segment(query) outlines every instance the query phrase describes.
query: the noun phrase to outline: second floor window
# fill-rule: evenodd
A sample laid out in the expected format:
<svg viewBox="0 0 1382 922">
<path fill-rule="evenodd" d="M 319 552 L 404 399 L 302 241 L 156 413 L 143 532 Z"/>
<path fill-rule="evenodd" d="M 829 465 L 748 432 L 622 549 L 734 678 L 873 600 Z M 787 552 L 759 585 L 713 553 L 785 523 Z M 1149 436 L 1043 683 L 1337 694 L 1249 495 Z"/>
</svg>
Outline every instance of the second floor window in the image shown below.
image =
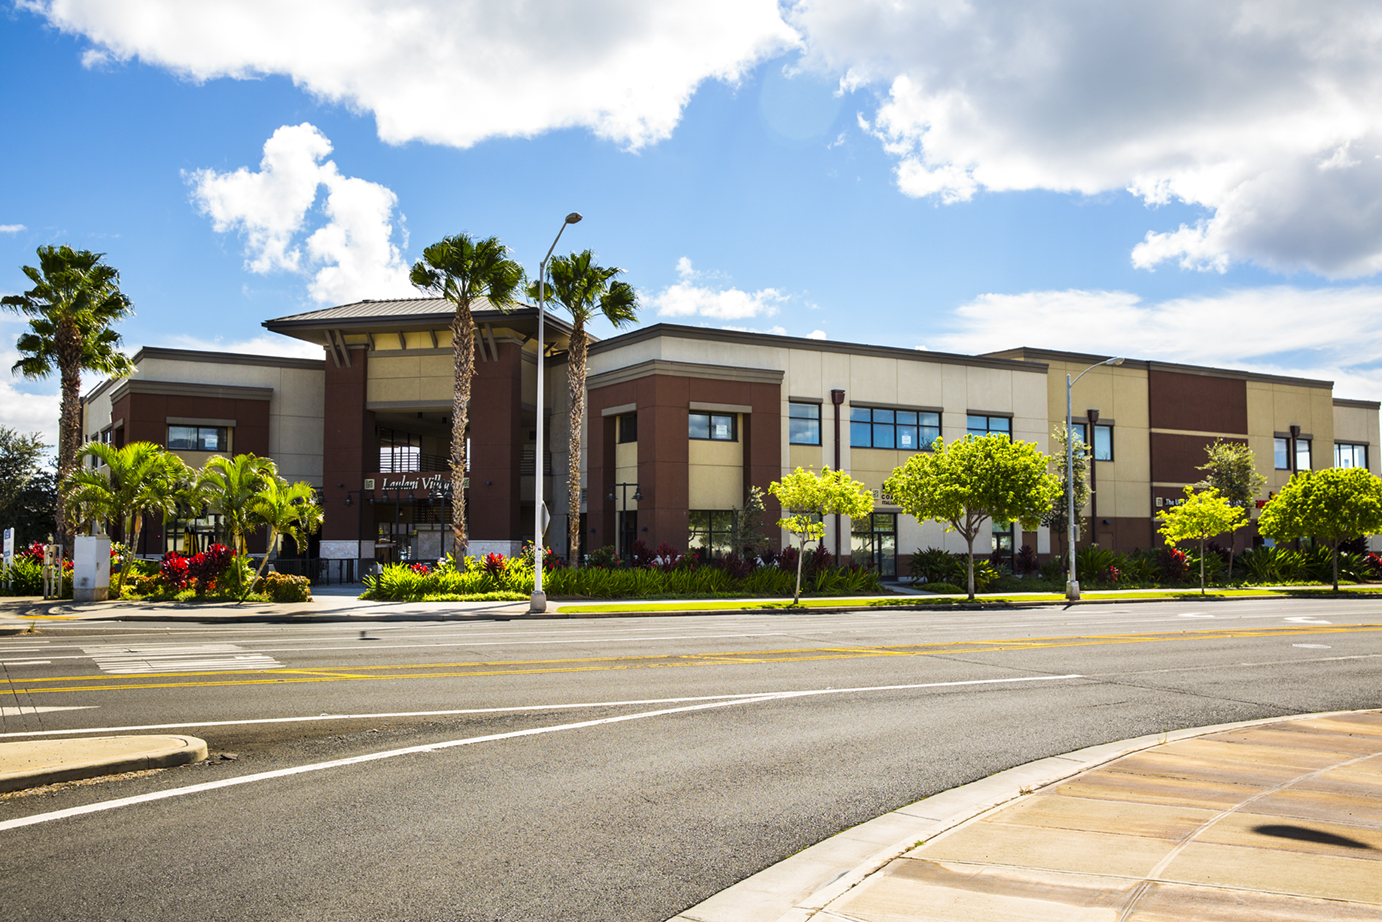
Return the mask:
<svg viewBox="0 0 1382 922">
<path fill-rule="evenodd" d="M 1335 468 L 1350 468 L 1354 467 L 1367 468 L 1367 448 L 1366 444 L 1348 443 L 1335 443 Z"/>
<path fill-rule="evenodd" d="M 789 443 L 801 445 L 821 445 L 821 405 L 816 403 L 792 402 L 789 405 Z"/>
<path fill-rule="evenodd" d="M 637 411 L 623 414 L 618 417 L 618 443 L 624 443 L 636 442 L 638 438 L 637 431 Z"/>
<path fill-rule="evenodd" d="M 850 447 L 892 449 L 909 451 L 928 450 L 940 433 L 940 414 L 933 412 L 862 407 L 850 407 Z"/>
<path fill-rule="evenodd" d="M 1093 442 L 1092 446 L 1088 441 L 1087 423 L 1072 423 L 1076 437 L 1090 447 L 1093 460 L 1100 461 L 1113 461 L 1113 426 L 1101 424 L 1094 425 Z"/>
<path fill-rule="evenodd" d="M 737 441 L 737 416 L 733 414 L 724 415 L 718 414 L 691 412 L 689 416 L 689 438 L 695 440 Z"/>
<path fill-rule="evenodd" d="M 967 433 L 980 437 L 992 434 L 1002 434 L 1011 438 L 1011 418 L 1004 416 L 982 415 L 967 415 Z"/>
<path fill-rule="evenodd" d="M 168 428 L 167 449 L 174 450 L 216 452 L 229 451 L 228 428 L 222 427 L 171 425 Z"/>
<path fill-rule="evenodd" d="M 1290 470 L 1289 447 L 1289 439 L 1279 437 L 1274 439 L 1274 468 L 1277 470 Z"/>
</svg>

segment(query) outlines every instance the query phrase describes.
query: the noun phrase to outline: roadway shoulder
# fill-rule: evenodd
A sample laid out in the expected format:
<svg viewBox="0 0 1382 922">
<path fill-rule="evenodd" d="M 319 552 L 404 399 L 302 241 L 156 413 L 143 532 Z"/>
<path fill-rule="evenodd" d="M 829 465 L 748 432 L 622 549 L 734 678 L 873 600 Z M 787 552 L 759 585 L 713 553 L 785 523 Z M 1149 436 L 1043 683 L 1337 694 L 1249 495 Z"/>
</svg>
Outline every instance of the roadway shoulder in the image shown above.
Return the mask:
<svg viewBox="0 0 1382 922">
<path fill-rule="evenodd" d="M 0 792 L 10 792 L 59 782 L 76 780 L 126 772 L 168 767 L 204 760 L 208 754 L 207 744 L 202 739 L 181 735 L 153 735 L 30 741 L 0 743 Z"/>
</svg>

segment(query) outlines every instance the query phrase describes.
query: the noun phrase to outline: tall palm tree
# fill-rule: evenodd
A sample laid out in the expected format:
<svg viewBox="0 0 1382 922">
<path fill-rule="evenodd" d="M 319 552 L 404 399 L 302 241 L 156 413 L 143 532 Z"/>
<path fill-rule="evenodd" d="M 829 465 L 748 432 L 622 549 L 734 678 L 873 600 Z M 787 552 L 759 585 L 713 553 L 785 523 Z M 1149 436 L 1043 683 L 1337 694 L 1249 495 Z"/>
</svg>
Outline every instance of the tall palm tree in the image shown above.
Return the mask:
<svg viewBox="0 0 1382 922">
<path fill-rule="evenodd" d="M 466 434 L 474 364 L 475 325 L 471 307 L 483 303 L 505 312 L 519 305 L 514 295 L 520 291 L 524 278 L 523 268 L 508 256 L 508 251 L 495 236 L 478 241 L 467 234 L 457 234 L 428 247 L 410 272 L 410 281 L 415 287 L 451 302 L 455 309 L 451 327 L 455 381 L 453 402 L 451 452 L 453 535 L 457 554 L 463 554 L 468 545 L 467 527 L 463 486 L 466 473 Z"/>
<path fill-rule="evenodd" d="M 319 528 L 323 519 L 322 507 L 316 502 L 316 494 L 312 485 L 306 482 L 289 483 L 281 477 L 276 476 L 269 479 L 249 503 L 250 521 L 269 526 L 269 532 L 266 552 L 256 573 L 256 580 L 262 575 L 270 553 L 284 534 L 292 538 L 299 547 L 305 547 L 308 535 Z"/>
<path fill-rule="evenodd" d="M 120 526 L 122 538 L 132 550 L 137 546 L 145 516 L 156 514 L 169 518 L 177 513 L 181 489 L 190 474 L 182 460 L 162 447 L 150 442 L 133 442 L 119 449 L 107 443 L 93 442 L 82 447 L 77 456 L 78 463 L 88 457 L 96 457 L 106 470 L 77 466 L 62 483 L 68 507 L 78 525 L 98 519 Z M 115 588 L 117 597 L 122 587 L 127 567 L 122 569 Z"/>
<path fill-rule="evenodd" d="M 252 513 L 254 503 L 267 484 L 278 479 L 276 464 L 271 460 L 248 453 L 229 458 L 219 455 L 211 457 L 203 467 L 196 485 L 196 495 L 200 501 L 222 516 L 222 521 L 229 535 L 232 550 L 243 557 L 247 552 L 246 534 L 258 525 Z"/>
<path fill-rule="evenodd" d="M 568 553 L 573 566 L 578 566 L 580 530 L 579 509 L 581 482 L 581 438 L 585 422 L 588 336 L 584 326 L 598 315 L 602 315 L 616 328 L 637 320 L 638 299 L 635 289 L 626 282 L 612 280 L 624 270 L 595 265 L 593 252 L 588 249 L 578 254 L 554 258 L 550 265 L 551 282 L 545 289 L 549 298 L 557 301 L 570 313 L 573 321 L 568 354 L 569 422 L 568 517 Z M 530 284 L 528 292 L 530 298 L 538 299 L 538 287 Z"/>
<path fill-rule="evenodd" d="M 122 339 L 110 324 L 133 314 L 131 300 L 119 290 L 119 272 L 102 261 L 104 255 L 66 246 L 38 246 L 39 267 L 21 267 L 35 286 L 24 294 L 0 297 L 0 305 L 29 317 L 30 330 L 19 337 L 16 345 L 21 356 L 12 369 L 30 379 L 44 378 L 57 370 L 61 384 L 57 477 L 59 484 L 73 471 L 81 441 L 80 373 L 85 369 L 109 376 L 128 376 L 135 368 L 118 349 Z M 65 546 L 70 546 L 64 495 L 59 489 L 55 512 L 56 526 Z"/>
</svg>

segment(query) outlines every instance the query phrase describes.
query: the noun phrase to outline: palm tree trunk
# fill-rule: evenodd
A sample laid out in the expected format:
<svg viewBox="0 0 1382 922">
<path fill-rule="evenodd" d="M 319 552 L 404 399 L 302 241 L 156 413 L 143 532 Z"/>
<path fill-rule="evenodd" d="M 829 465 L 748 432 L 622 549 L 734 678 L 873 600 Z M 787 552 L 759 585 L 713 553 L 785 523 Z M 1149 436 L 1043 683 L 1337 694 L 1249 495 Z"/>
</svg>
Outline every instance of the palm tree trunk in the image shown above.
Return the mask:
<svg viewBox="0 0 1382 922">
<path fill-rule="evenodd" d="M 471 396 L 471 380 L 474 374 L 474 321 L 468 305 L 458 303 L 451 327 L 455 378 L 452 423 L 451 457 L 454 551 L 458 558 L 463 558 L 468 547 L 464 483 L 467 463 L 466 432 L 468 425 L 468 408 Z"/>
<path fill-rule="evenodd" d="M 270 529 L 265 553 L 257 570 L 255 576 L 255 583 L 261 578 L 268 561 L 269 553 L 273 546 L 278 533 L 274 527 L 270 525 Z"/>
<path fill-rule="evenodd" d="M 61 379 L 60 427 L 58 443 L 56 522 L 55 534 L 66 553 L 71 554 L 72 531 L 67 521 L 65 496 L 62 488 L 63 480 L 76 468 L 76 455 L 80 448 L 81 436 L 80 375 L 82 353 L 82 335 L 76 326 L 69 319 L 58 323 L 55 333 L 55 351 Z"/>
<path fill-rule="evenodd" d="M 586 406 L 585 395 L 587 338 L 578 316 L 573 326 L 568 353 L 569 423 L 568 518 L 568 552 L 569 562 L 572 567 L 579 567 L 581 466 L 581 448 Z"/>
</svg>

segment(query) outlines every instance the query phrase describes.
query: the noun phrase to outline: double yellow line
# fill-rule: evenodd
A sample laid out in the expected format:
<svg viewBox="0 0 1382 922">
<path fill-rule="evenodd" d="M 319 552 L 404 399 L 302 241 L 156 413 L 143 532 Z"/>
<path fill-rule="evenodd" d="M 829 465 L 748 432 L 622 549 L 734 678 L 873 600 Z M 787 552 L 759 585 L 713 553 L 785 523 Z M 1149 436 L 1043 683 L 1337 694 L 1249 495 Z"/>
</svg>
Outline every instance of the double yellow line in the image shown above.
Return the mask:
<svg viewBox="0 0 1382 922">
<path fill-rule="evenodd" d="M 878 647 L 819 647 L 776 650 L 716 652 L 457 663 L 400 664 L 330 668 L 150 673 L 137 676 L 98 675 L 12 679 L 11 691 L 17 694 L 33 694 L 335 682 L 466 678 L 705 666 L 746 666 L 829 660 L 1014 652 L 1086 646 L 1262 638 L 1382 631 L 1382 624 L 1332 626 L 1318 625 L 1279 628 L 1239 629 L 973 641 Z M 154 680 L 187 679 L 191 681 L 149 681 Z"/>
</svg>

